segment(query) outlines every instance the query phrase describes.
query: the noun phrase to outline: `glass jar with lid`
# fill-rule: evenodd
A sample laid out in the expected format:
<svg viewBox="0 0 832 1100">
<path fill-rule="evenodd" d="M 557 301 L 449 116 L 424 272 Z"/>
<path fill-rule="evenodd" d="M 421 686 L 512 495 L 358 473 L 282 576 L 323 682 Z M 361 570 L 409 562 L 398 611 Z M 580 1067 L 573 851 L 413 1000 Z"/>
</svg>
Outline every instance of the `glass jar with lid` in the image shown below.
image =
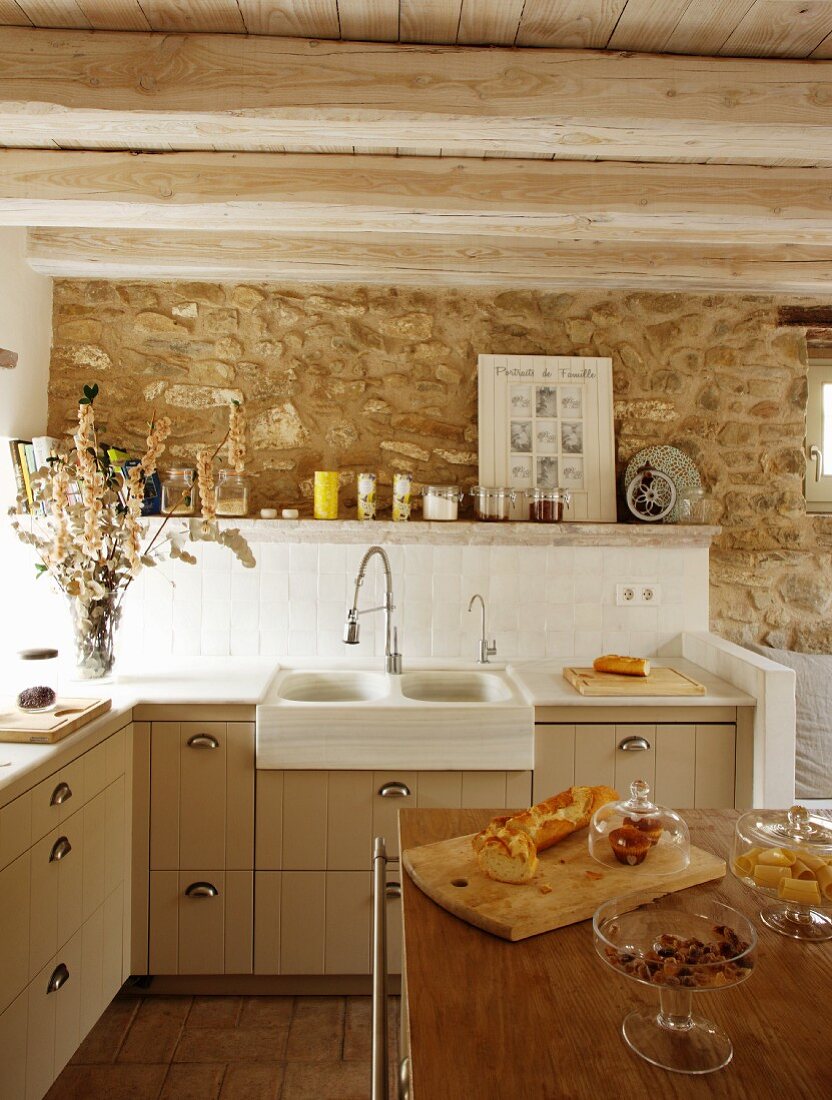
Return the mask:
<svg viewBox="0 0 832 1100">
<path fill-rule="evenodd" d="M 812 813 L 805 807 L 796 805 L 787 810 L 752 810 L 742 815 L 736 822 L 731 868 L 735 876 L 756 892 L 763 905 L 759 917 L 767 926 L 788 937 L 800 940 L 820 941 L 832 939 L 832 822 Z"/>
<path fill-rule="evenodd" d="M 18 651 L 15 672 L 15 702 L 19 711 L 29 714 L 48 713 L 56 708 L 58 697 L 58 650 L 53 648 L 31 648 Z"/>
<path fill-rule="evenodd" d="M 182 467 L 168 469 L 162 481 L 162 510 L 163 514 L 182 515 L 194 515 L 196 507 L 196 490 L 194 486 L 194 473 L 193 469 Z"/>
<path fill-rule="evenodd" d="M 232 517 L 243 517 L 248 514 L 249 492 L 249 479 L 245 474 L 236 472 L 228 468 L 219 469 L 217 483 L 216 512 L 217 516 Z"/>
<path fill-rule="evenodd" d="M 528 517 L 531 522 L 554 523 L 563 521 L 564 512 L 571 502 L 571 494 L 567 491 L 559 488 L 549 489 L 536 487 L 525 491 L 525 498 L 528 504 L 529 512 Z"/>
<path fill-rule="evenodd" d="M 422 490 L 423 502 L 423 518 L 427 521 L 455 521 L 458 517 L 458 505 L 465 498 L 458 485 L 425 485 Z"/>
<path fill-rule="evenodd" d="M 591 819 L 589 829 L 589 852 L 597 861 L 609 867 L 625 867 L 631 870 L 635 878 L 644 873 L 663 875 L 673 874 L 685 869 L 690 861 L 690 843 L 688 826 L 676 811 L 655 805 L 649 798 L 650 788 L 646 781 L 637 778 L 630 786 L 631 797 L 625 800 L 609 802 L 598 809 Z M 623 750 L 644 748 L 643 738 L 626 738 L 618 747 Z"/>
<path fill-rule="evenodd" d="M 510 519 L 511 506 L 516 498 L 516 491 L 507 487 L 474 486 L 470 491 L 474 504 L 475 515 L 478 519 L 486 521 L 506 521 Z"/>
<path fill-rule="evenodd" d="M 707 520 L 709 504 L 707 490 L 701 486 L 691 486 L 679 490 L 677 504 L 679 523 L 688 525 L 705 524 Z"/>
</svg>

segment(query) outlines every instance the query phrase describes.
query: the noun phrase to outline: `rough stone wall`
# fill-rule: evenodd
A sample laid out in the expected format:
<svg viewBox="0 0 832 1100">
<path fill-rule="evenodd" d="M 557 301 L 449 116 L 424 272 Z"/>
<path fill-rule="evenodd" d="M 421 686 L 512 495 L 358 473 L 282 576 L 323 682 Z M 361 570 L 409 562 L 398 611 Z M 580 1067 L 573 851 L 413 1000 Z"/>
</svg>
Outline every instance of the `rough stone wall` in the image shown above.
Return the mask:
<svg viewBox="0 0 832 1100">
<path fill-rule="evenodd" d="M 802 334 L 776 326 L 777 301 L 763 297 L 610 292 L 549 293 L 385 288 L 58 281 L 54 293 L 54 337 L 49 402 L 49 432 L 69 433 L 82 384 L 97 380 L 102 392 L 97 404 L 109 441 L 139 451 L 153 410 L 174 418 L 171 458 L 190 465 L 199 446 L 222 438 L 230 399 L 243 399 L 248 409 L 253 505 L 299 505 L 308 512 L 313 470 L 332 467 L 343 471 L 342 513 L 352 515 L 357 471 L 377 470 L 382 503 L 387 500 L 393 471 L 411 469 L 417 482 L 476 482 L 477 353 L 610 355 L 613 359 L 618 477 L 634 451 L 652 443 L 673 443 L 692 455 L 712 496 L 713 519 L 724 527 L 712 551 L 712 626 L 726 637 L 832 653 L 832 519 L 806 516 L 803 500 L 806 358 Z"/>
</svg>

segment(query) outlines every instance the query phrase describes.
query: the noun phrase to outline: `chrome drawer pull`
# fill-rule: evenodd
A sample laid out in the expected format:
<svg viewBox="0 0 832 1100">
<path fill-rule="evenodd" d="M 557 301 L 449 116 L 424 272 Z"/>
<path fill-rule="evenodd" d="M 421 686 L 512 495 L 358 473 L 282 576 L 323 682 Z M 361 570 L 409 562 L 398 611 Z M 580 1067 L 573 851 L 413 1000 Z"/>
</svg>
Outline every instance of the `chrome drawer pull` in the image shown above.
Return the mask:
<svg viewBox="0 0 832 1100">
<path fill-rule="evenodd" d="M 651 747 L 650 743 L 646 738 L 639 736 L 630 736 L 622 740 L 618 746 L 619 750 L 624 751 L 648 751 Z"/>
<path fill-rule="evenodd" d="M 69 970 L 65 964 L 61 963 L 56 967 L 49 980 L 47 986 L 47 994 L 57 992 L 68 980 L 70 976 Z"/>
<path fill-rule="evenodd" d="M 412 792 L 407 785 L 401 782 L 389 782 L 382 785 L 378 792 L 380 796 L 385 798 L 396 797 L 410 797 Z"/>
<path fill-rule="evenodd" d="M 401 898 L 402 892 L 401 883 L 397 881 L 389 881 L 386 886 L 385 895 L 388 899 L 396 899 Z"/>
<path fill-rule="evenodd" d="M 71 844 L 66 836 L 62 836 L 55 841 L 51 850 L 49 858 L 49 862 L 58 862 L 65 858 L 71 852 L 72 848 Z"/>
<path fill-rule="evenodd" d="M 213 884 L 206 882 L 196 882 L 189 885 L 184 892 L 186 896 L 194 898 L 208 898 L 218 896 L 218 890 Z"/>
<path fill-rule="evenodd" d="M 216 749 L 219 747 L 219 742 L 216 738 L 208 734 L 203 733 L 194 735 L 187 740 L 187 747 L 193 748 Z"/>
<path fill-rule="evenodd" d="M 59 806 L 72 797 L 72 791 L 69 785 L 65 782 L 60 782 L 55 788 L 51 796 L 50 801 L 50 806 Z"/>
</svg>

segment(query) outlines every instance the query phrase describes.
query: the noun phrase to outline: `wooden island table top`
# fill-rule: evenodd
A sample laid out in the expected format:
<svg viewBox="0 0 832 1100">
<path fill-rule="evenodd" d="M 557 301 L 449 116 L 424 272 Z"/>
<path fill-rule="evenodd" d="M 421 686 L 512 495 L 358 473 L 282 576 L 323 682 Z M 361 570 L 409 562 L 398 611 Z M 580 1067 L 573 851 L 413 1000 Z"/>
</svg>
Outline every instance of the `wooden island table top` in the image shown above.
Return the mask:
<svg viewBox="0 0 832 1100">
<path fill-rule="evenodd" d="M 632 1052 L 620 1034 L 621 1021 L 637 1002 L 658 1004 L 658 993 L 613 971 L 595 953 L 590 920 L 518 942 L 503 941 L 458 919 L 431 901 L 403 874 L 405 963 L 413 1100 L 611 1100 L 618 1097 L 669 1100 L 692 1097 L 786 1100 L 832 1096 L 832 941 L 812 945 L 782 937 L 760 922 L 754 893 L 728 872 L 723 880 L 684 891 L 728 904 L 753 918 L 760 939 L 755 973 L 738 987 L 696 995 L 693 1009 L 723 1026 L 735 1045 L 732 1063 L 715 1073 L 692 1077 L 655 1068 Z M 502 810 L 411 810 L 400 811 L 401 850 L 477 831 Z M 692 843 L 729 859 L 737 811 L 730 810 L 681 810 L 690 827 Z"/>
</svg>

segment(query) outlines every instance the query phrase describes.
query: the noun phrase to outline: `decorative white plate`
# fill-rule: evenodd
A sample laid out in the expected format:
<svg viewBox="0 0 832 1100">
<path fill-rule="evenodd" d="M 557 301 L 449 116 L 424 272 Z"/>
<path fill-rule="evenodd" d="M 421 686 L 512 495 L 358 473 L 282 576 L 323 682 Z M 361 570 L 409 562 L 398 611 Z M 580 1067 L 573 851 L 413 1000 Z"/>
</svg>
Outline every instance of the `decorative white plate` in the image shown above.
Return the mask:
<svg viewBox="0 0 832 1100">
<path fill-rule="evenodd" d="M 648 463 L 656 470 L 668 476 L 673 482 L 677 491 L 677 500 L 669 515 L 661 522 L 678 523 L 681 515 L 682 494 L 687 489 L 701 487 L 701 477 L 695 465 L 689 456 L 677 448 L 669 445 L 657 445 L 643 449 L 631 458 L 625 470 L 624 479 L 625 496 L 631 483 L 637 475 L 640 468 Z"/>
</svg>

